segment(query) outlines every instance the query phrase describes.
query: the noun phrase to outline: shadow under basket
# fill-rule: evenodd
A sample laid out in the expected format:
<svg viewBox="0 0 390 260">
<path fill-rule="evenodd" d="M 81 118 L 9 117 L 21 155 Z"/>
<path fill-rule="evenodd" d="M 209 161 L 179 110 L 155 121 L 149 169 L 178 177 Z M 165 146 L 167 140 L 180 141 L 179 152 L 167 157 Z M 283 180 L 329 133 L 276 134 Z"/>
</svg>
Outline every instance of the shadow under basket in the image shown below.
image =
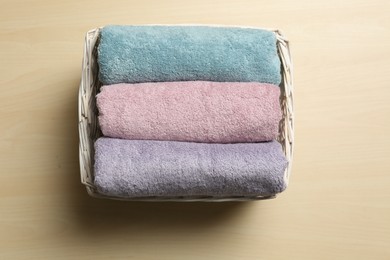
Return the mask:
<svg viewBox="0 0 390 260">
<path fill-rule="evenodd" d="M 276 196 L 230 196 L 224 197 L 202 196 L 156 197 L 158 196 L 148 197 L 127 198 L 111 197 L 99 194 L 94 184 L 94 143 L 102 134 L 99 128 L 98 119 L 98 111 L 96 105 L 96 95 L 101 85 L 98 78 L 97 47 L 99 43 L 101 28 L 97 28 L 91 30 L 86 33 L 84 48 L 84 53 L 82 67 L 82 76 L 80 85 L 78 98 L 79 154 L 81 181 L 86 187 L 88 194 L 93 197 L 134 201 L 238 201 L 257 200 L 274 198 Z M 293 154 L 294 120 L 293 115 L 293 71 L 288 40 L 283 36 L 279 30 L 269 30 L 276 34 L 278 54 L 281 61 L 281 69 L 282 81 L 280 85 L 281 92 L 280 101 L 283 117 L 279 125 L 279 134 L 277 141 L 282 145 L 284 153 L 288 161 L 288 165 L 284 174 L 284 181 L 288 184 L 292 164 Z M 260 29 L 255 27 L 246 27 Z"/>
</svg>

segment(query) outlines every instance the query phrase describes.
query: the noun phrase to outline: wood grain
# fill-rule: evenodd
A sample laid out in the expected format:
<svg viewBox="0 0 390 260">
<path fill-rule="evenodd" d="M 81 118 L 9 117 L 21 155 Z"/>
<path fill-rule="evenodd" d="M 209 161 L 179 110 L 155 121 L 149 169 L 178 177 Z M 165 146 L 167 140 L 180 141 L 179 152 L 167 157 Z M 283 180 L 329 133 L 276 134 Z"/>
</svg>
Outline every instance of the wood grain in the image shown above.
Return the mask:
<svg viewBox="0 0 390 260">
<path fill-rule="evenodd" d="M 390 101 L 390 18 L 390 1 L 303 1 L 234 1 L 230 0 L 166 1 L 94 1 L 2 0 L 0 12 L 0 184 L 0 259 L 257 259 L 390 259 Z M 84 33 L 89 29 L 106 24 L 140 24 L 144 23 L 186 23 L 237 24 L 281 29 L 291 42 L 295 69 L 295 91 L 296 127 L 295 156 L 290 185 L 287 191 L 275 200 L 244 203 L 135 203 L 90 199 L 79 181 L 77 117 L 77 93 L 81 72 L 81 62 Z"/>
</svg>

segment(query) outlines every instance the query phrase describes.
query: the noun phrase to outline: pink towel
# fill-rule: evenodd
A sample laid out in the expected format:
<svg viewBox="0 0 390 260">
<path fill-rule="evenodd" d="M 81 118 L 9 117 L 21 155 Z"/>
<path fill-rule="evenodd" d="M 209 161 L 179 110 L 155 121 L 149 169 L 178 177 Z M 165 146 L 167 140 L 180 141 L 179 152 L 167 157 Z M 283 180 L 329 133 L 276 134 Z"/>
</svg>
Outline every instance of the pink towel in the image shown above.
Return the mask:
<svg viewBox="0 0 390 260">
<path fill-rule="evenodd" d="M 101 92 L 97 96 L 97 106 L 99 110 L 99 123 L 104 136 L 135 140 L 163 140 L 220 143 L 251 142 L 275 140 L 278 134 L 278 127 L 281 116 L 281 112 L 279 100 L 280 90 L 278 86 L 264 83 L 246 82 L 219 82 L 197 81 L 184 81 L 180 82 L 168 82 L 108 85 L 101 88 Z"/>
</svg>

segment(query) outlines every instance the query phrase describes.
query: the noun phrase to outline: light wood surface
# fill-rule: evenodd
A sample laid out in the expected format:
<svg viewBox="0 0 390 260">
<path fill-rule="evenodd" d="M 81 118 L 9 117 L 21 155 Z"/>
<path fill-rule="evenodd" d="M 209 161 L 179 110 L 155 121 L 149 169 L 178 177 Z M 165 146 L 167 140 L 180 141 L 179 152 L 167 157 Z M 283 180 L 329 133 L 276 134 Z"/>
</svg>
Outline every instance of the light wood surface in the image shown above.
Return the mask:
<svg viewBox="0 0 390 260">
<path fill-rule="evenodd" d="M 390 259 L 390 1 L 342 1 L 338 0 L 316 1 L 212 1 L 208 0 L 178 1 L 59 1 L 1 0 L 0 16 L 0 259 L 252 259 Z M 88 29 L 107 24 L 140 24 L 144 23 L 196 23 L 249 25 L 281 29 L 291 42 L 295 68 L 295 90 L 296 126 L 295 157 L 289 189 L 275 200 L 243 203 L 135 203 L 90 199 L 79 181 L 77 115 L 77 92 L 80 79 L 84 34 Z"/>
</svg>

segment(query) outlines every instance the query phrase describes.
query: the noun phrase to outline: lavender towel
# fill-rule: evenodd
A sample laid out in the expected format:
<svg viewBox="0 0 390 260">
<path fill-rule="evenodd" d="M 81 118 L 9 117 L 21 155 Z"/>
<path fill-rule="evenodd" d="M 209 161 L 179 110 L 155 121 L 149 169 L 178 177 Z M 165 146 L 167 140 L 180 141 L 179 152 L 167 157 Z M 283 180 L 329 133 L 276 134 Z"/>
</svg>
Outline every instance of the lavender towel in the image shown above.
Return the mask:
<svg viewBox="0 0 390 260">
<path fill-rule="evenodd" d="M 222 144 L 140 140 L 126 140 L 102 137 L 95 142 L 95 184 L 99 193 L 110 196 L 129 198 L 157 196 L 163 197 L 188 196 L 269 196 L 283 191 L 287 187 L 284 178 L 284 173 L 288 163 L 278 142 Z"/>
</svg>

